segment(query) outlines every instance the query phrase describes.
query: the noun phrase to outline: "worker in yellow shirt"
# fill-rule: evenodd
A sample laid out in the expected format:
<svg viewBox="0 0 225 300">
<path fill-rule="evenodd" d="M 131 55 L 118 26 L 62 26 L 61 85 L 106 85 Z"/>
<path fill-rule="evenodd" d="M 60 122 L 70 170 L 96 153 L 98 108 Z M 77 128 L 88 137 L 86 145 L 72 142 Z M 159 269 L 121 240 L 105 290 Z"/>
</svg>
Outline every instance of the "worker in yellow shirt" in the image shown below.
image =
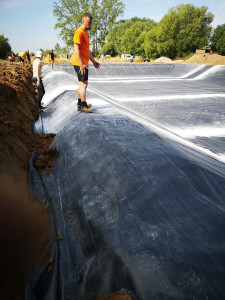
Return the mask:
<svg viewBox="0 0 225 300">
<path fill-rule="evenodd" d="M 24 52 L 22 52 L 18 54 L 18 57 L 20 64 L 22 61 L 24 65 L 24 61 L 26 58 L 26 53 Z"/>
</svg>

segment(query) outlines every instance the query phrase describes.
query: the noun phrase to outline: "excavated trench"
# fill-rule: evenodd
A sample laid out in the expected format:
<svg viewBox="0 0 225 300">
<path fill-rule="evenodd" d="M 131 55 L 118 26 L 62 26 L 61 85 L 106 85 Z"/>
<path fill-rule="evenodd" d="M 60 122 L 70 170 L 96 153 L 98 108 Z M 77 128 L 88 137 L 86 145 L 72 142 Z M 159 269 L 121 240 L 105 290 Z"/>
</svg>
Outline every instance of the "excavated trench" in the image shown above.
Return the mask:
<svg viewBox="0 0 225 300">
<path fill-rule="evenodd" d="M 77 111 L 76 102 L 77 81 L 72 65 L 56 65 L 53 71 L 46 65 L 43 70 L 46 93 L 43 99 L 45 109 L 36 121 L 34 130 L 40 134 L 56 133 L 53 144 L 60 153 L 49 176 L 43 171 L 40 175 L 33 166 L 33 156 L 30 163 L 30 180 L 34 191 L 51 210 L 53 232 L 46 256 L 53 259 L 44 264 L 30 281 L 26 292 L 29 299 L 71 299 L 78 298 L 95 299 L 97 294 L 107 294 L 119 291 L 126 293 L 133 299 L 222 299 L 225 295 L 224 281 L 225 265 L 225 113 L 225 66 L 199 65 L 119 65 L 102 65 L 99 71 L 89 66 L 89 82 L 87 99 L 93 106 L 93 114 L 83 114 Z M 48 265 L 49 273 L 44 273 Z"/>
</svg>

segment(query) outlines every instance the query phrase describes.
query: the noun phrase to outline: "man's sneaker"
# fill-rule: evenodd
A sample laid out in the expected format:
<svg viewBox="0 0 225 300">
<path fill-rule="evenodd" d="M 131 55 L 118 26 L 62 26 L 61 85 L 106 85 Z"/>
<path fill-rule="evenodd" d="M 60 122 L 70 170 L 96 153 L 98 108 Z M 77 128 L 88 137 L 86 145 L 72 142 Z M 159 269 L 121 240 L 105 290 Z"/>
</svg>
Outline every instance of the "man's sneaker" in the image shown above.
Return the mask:
<svg viewBox="0 0 225 300">
<path fill-rule="evenodd" d="M 92 113 L 92 109 L 86 106 L 81 106 L 81 108 L 80 112 L 88 113 Z"/>
<path fill-rule="evenodd" d="M 92 106 L 92 104 L 88 104 L 85 102 L 84 101 L 84 106 L 87 108 L 91 108 Z M 77 110 L 80 111 L 81 111 L 81 106 L 82 108 L 81 102 L 79 105 L 77 102 Z"/>
</svg>

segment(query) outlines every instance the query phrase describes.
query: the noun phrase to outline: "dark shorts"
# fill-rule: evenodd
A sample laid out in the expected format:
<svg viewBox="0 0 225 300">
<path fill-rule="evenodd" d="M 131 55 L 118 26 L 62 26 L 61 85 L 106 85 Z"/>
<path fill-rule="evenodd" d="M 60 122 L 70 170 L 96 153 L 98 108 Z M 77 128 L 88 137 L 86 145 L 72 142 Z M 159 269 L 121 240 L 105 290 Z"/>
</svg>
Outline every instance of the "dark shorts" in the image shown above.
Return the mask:
<svg viewBox="0 0 225 300">
<path fill-rule="evenodd" d="M 21 61 L 24 62 L 24 59 L 23 58 L 19 56 L 18 58 L 20 63 Z"/>
<path fill-rule="evenodd" d="M 80 67 L 75 65 L 74 66 L 75 71 L 77 74 L 78 80 L 84 82 L 84 81 L 88 81 L 88 68 L 85 69 L 85 74 L 83 75 L 81 75 L 80 71 Z"/>
</svg>

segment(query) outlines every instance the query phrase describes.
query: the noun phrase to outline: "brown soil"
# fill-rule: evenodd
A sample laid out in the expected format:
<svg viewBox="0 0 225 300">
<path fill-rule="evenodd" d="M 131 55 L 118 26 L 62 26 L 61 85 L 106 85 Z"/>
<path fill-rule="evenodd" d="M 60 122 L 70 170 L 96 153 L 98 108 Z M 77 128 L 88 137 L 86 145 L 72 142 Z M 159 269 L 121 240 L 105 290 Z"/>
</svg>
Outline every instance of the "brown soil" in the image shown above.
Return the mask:
<svg viewBox="0 0 225 300">
<path fill-rule="evenodd" d="M 28 162 L 32 152 L 35 151 L 38 155 L 35 165 L 39 171 L 44 170 L 50 175 L 50 170 L 54 164 L 55 158 L 59 155 L 54 147 L 49 148 L 49 146 L 53 140 L 55 134 L 48 134 L 41 136 L 37 134 L 33 133 L 32 126 L 34 120 L 40 113 L 40 111 L 35 111 L 35 103 L 34 99 L 35 93 L 35 89 L 32 83 L 32 69 L 31 65 L 27 65 L 8 63 L 0 63 L 0 98 L 1 96 L 0 108 L 0 173 L 5 173 L 5 172 L 13 174 L 15 168 L 27 172 L 28 170 Z"/>
<path fill-rule="evenodd" d="M 180 64 L 193 64 L 212 65 L 225 65 L 225 56 L 223 56 L 216 54 L 212 54 L 207 53 L 203 54 L 194 54 L 193 56 L 186 60 L 181 59 L 177 59 L 173 60 L 169 58 L 165 57 L 161 57 L 157 59 L 150 62 L 150 64 L 156 64 L 154 63 L 163 64 L 175 64 L 173 63 Z"/>
<path fill-rule="evenodd" d="M 194 55 L 190 58 L 183 62 L 183 63 L 190 64 L 198 64 L 215 65 L 225 65 L 225 56 L 223 56 L 216 54 L 212 54 L 207 53 L 203 54 L 196 54 Z"/>
<path fill-rule="evenodd" d="M 50 176 L 50 172 L 56 158 L 59 154 L 54 147 L 49 147 L 55 135 L 51 134 L 41 136 L 32 132 L 33 122 L 40 112 L 35 111 L 35 89 L 32 83 L 32 69 L 31 65 L 23 65 L 18 63 L 0 62 L 0 238 L 1 242 L 0 253 L 2 260 L 0 271 L 0 299 L 24 299 L 24 288 L 23 283 L 25 274 L 34 264 L 38 258 L 40 253 L 40 249 L 45 241 L 47 229 L 46 230 L 47 219 L 46 208 L 42 207 L 30 197 L 28 183 L 28 174 L 29 160 L 33 150 L 37 153 L 37 158 L 35 162 L 35 166 L 40 173 L 44 169 Z"/>
</svg>

